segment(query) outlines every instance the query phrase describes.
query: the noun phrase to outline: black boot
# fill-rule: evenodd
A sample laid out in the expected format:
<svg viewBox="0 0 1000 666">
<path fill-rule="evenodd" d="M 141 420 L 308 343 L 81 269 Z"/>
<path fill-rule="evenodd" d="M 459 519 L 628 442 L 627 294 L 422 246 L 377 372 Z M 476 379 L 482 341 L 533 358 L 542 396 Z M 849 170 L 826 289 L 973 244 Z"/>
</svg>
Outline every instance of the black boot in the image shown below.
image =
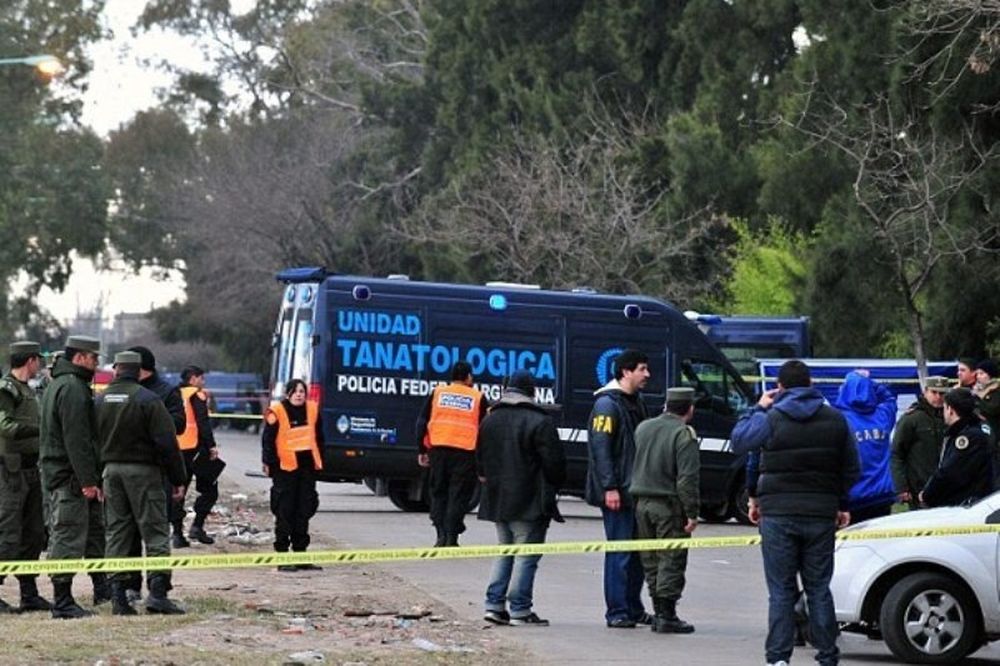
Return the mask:
<svg viewBox="0 0 1000 666">
<path fill-rule="evenodd" d="M 127 594 L 127 588 L 125 582 L 112 581 L 111 585 L 112 593 L 112 615 L 133 616 L 138 614 L 136 610 L 130 605 Z"/>
<path fill-rule="evenodd" d="M 95 613 L 86 610 L 78 605 L 72 595 L 72 579 L 67 580 L 53 580 L 54 598 L 54 602 L 51 611 L 52 617 L 56 619 L 77 619 L 91 616 Z"/>
<path fill-rule="evenodd" d="M 96 606 L 111 601 L 112 597 L 110 585 L 106 574 L 102 572 L 98 572 L 90 574 L 93 585 L 93 605 Z"/>
<path fill-rule="evenodd" d="M 191 528 L 188 534 L 189 539 L 197 541 L 203 544 L 210 545 L 215 543 L 215 539 L 207 534 L 202 526 L 196 522 Z"/>
<path fill-rule="evenodd" d="M 146 600 L 146 609 L 148 613 L 173 615 L 176 614 L 185 614 L 186 611 L 167 598 L 167 591 L 169 580 L 169 574 L 160 573 L 150 575 L 148 583 L 149 590 L 149 594 Z"/>
<path fill-rule="evenodd" d="M 35 576 L 19 576 L 18 579 L 20 587 L 20 604 L 18 608 L 18 612 L 47 611 L 51 611 L 52 605 L 49 601 L 40 596 L 38 592 Z"/>
<path fill-rule="evenodd" d="M 458 540 L 458 532 L 446 532 L 444 546 L 449 547 L 456 547 L 459 545 Z"/>
<path fill-rule="evenodd" d="M 171 543 L 172 548 L 184 548 L 190 546 L 190 542 L 184 537 L 183 530 L 183 521 L 178 521 L 173 524 L 173 533 Z"/>
<path fill-rule="evenodd" d="M 685 634 L 695 632 L 694 626 L 680 619 L 676 613 L 676 600 L 659 599 L 661 600 L 654 600 L 654 606 L 657 612 L 654 622 L 652 626 L 652 631 L 659 633 L 672 633 Z"/>
<path fill-rule="evenodd" d="M 442 547 L 446 545 L 446 533 L 444 527 L 439 525 L 435 525 L 436 529 L 436 540 L 433 547 Z"/>
</svg>

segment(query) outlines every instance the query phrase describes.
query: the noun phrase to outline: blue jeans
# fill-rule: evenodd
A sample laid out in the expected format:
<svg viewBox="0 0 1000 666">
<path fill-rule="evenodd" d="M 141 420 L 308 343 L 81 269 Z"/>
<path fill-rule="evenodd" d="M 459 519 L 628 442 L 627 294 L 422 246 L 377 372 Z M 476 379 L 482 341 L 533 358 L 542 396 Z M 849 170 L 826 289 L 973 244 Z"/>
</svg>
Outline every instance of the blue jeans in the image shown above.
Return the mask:
<svg viewBox="0 0 1000 666">
<path fill-rule="evenodd" d="M 508 600 L 510 604 L 510 615 L 514 618 L 525 617 L 531 614 L 533 601 L 533 582 L 541 555 L 527 556 L 501 557 L 495 560 L 486 594 L 485 608 L 489 611 L 505 611 Z M 495 524 L 499 544 L 544 543 L 549 521 L 548 517 L 535 521 L 521 521 L 499 522 Z"/>
<path fill-rule="evenodd" d="M 790 661 L 794 646 L 795 631 L 794 606 L 798 594 L 797 575 L 801 577 L 808 605 L 811 642 L 817 650 L 815 660 L 824 666 L 838 664 L 839 652 L 836 643 L 838 632 L 833 600 L 829 587 L 834 565 L 834 551 L 836 526 L 833 518 L 826 519 L 790 516 L 763 516 L 760 523 L 764 571 L 769 592 L 768 633 L 765 645 L 767 662 Z"/>
<path fill-rule="evenodd" d="M 606 622 L 620 620 L 639 620 L 645 612 L 641 599 L 641 592 L 644 580 L 644 574 L 638 552 L 628 552 L 612 553 L 605 553 L 604 570 L 604 589 L 606 605 Z M 606 539 L 611 541 L 635 539 L 636 534 L 636 522 L 634 508 L 628 507 L 617 512 L 601 507 Z"/>
</svg>

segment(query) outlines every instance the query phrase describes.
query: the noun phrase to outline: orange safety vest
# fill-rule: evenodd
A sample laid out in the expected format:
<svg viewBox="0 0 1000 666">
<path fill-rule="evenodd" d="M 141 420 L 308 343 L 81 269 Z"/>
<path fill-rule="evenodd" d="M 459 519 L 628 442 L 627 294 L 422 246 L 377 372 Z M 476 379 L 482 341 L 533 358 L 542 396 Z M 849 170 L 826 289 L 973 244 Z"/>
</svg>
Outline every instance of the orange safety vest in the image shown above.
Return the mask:
<svg viewBox="0 0 1000 666">
<path fill-rule="evenodd" d="M 192 396 L 197 394 L 200 399 L 207 401 L 207 395 L 195 386 L 182 386 L 180 391 L 184 406 L 185 416 L 186 422 L 184 432 L 177 437 L 179 448 L 183 451 L 191 450 L 196 448 L 198 444 L 198 427 L 191 401 Z"/>
<path fill-rule="evenodd" d="M 322 469 L 322 458 L 317 443 L 315 434 L 319 411 L 317 402 L 307 401 L 306 406 L 307 423 L 302 426 L 292 427 L 288 414 L 281 401 L 272 403 L 269 411 L 276 416 L 278 424 L 278 431 L 276 437 L 276 446 L 280 469 L 284 471 L 295 471 L 298 467 L 297 452 L 302 451 L 311 451 L 315 469 Z"/>
<path fill-rule="evenodd" d="M 464 384 L 452 383 L 447 385 L 438 385 L 433 391 L 431 415 L 427 430 L 427 443 L 431 446 L 447 446 L 471 451 L 475 449 L 480 417 L 480 401 L 483 395 L 477 390 Z"/>
</svg>

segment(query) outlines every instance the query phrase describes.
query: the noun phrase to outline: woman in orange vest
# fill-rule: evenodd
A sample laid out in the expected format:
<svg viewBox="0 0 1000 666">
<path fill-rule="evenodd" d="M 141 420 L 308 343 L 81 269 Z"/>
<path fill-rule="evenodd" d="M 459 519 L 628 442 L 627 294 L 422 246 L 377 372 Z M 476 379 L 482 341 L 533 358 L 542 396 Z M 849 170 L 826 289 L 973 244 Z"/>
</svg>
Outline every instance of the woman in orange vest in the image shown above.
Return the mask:
<svg viewBox="0 0 1000 666">
<path fill-rule="evenodd" d="M 322 469 L 323 432 L 318 403 L 307 401 L 307 388 L 303 380 L 293 379 L 288 382 L 285 399 L 272 403 L 265 416 L 265 425 L 262 436 L 262 452 L 263 472 L 272 479 L 270 506 L 275 518 L 275 536 L 274 547 L 277 552 L 304 552 L 310 543 L 309 521 L 318 508 L 318 494 L 316 490 L 316 472 Z M 279 571 L 317 570 L 322 567 L 312 564 L 278 566 Z"/>
</svg>

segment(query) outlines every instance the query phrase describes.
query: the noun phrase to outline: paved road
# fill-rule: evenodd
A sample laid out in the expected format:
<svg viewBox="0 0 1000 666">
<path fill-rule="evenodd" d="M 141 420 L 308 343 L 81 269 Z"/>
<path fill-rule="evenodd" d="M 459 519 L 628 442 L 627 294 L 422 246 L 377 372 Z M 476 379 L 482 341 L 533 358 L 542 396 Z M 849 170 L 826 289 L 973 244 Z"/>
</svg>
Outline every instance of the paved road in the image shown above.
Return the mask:
<svg viewBox="0 0 1000 666">
<path fill-rule="evenodd" d="M 766 620 L 766 593 L 758 548 L 693 550 L 690 555 L 687 590 L 679 608 L 682 617 L 696 625 L 697 632 L 688 636 L 659 636 L 647 630 L 609 630 L 603 624 L 602 555 L 549 556 L 542 559 L 535 585 L 536 612 L 553 622 L 550 628 L 497 628 L 492 630 L 516 632 L 517 638 L 543 662 L 557 664 L 639 663 L 730 664 L 763 664 L 763 642 Z M 362 485 L 320 484 L 320 510 L 310 529 L 330 536 L 349 548 L 425 546 L 433 541 L 433 530 L 425 515 L 406 514 L 394 508 L 386 498 L 375 497 Z M 489 560 L 400 563 L 386 566 L 473 621 L 481 617 L 483 594 L 490 570 Z M 217 435 L 229 465 L 225 473 L 235 482 L 255 491 L 269 488 L 269 479 L 245 475 L 259 470 L 259 443 L 256 437 L 223 431 Z M 548 541 L 579 541 L 603 537 L 599 513 L 578 500 L 566 499 L 560 503 L 568 522 L 552 526 Z M 896 663 L 883 643 L 847 634 L 840 639 L 844 664 L 883 664 Z M 468 516 L 463 545 L 496 543 L 492 525 Z M 755 530 L 734 524 L 699 526 L 696 536 L 751 535 Z M 968 664 L 1000 663 L 1000 644 L 982 650 Z M 813 651 L 799 648 L 796 663 L 811 663 Z"/>
</svg>

